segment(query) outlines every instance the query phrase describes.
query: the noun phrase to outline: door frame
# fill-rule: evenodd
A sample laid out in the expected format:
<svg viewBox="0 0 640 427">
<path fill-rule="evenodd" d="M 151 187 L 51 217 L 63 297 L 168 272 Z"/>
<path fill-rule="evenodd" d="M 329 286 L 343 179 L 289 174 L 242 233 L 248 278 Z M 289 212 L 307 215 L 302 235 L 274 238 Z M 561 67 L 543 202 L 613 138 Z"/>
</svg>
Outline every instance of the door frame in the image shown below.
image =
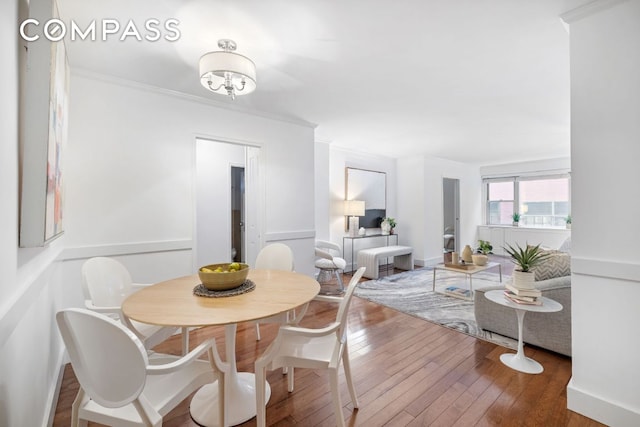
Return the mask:
<svg viewBox="0 0 640 427">
<path fill-rule="evenodd" d="M 254 262 L 259 250 L 263 245 L 264 235 L 264 205 L 265 185 L 263 177 L 264 150 L 262 144 L 254 142 L 216 136 L 198 134 L 194 136 L 192 147 L 192 192 L 193 196 L 192 261 L 194 271 L 199 268 L 198 261 L 198 188 L 197 181 L 198 177 L 197 160 L 197 144 L 199 140 L 245 147 L 245 231 L 243 244 L 246 251 L 245 261 L 250 264 Z M 246 211 L 248 202 L 247 197 L 255 197 L 254 201 L 256 208 L 254 221 L 255 225 L 254 229 L 256 234 L 253 245 L 247 244 L 250 237 L 247 231 L 249 219 Z M 251 163 L 255 166 L 250 166 L 247 153 L 251 150 L 247 148 L 257 149 L 257 161 Z M 255 176 L 253 186 L 250 196 L 248 187 L 248 176 L 250 169 Z M 228 170 L 230 174 L 232 162 L 228 162 Z M 231 236 L 230 222 L 228 220 L 229 234 Z M 229 255 L 232 249 L 228 247 Z M 230 213 L 230 200 L 228 200 L 229 206 Z"/>
<path fill-rule="evenodd" d="M 443 233 L 447 223 L 444 211 L 446 203 L 446 197 L 453 196 L 454 232 L 454 252 L 459 252 L 460 250 L 459 244 L 460 240 L 460 178 L 448 177 L 443 176 L 442 181 L 442 212 L 443 216 L 442 223 L 442 228 Z M 447 195 L 445 191 L 445 183 L 447 179 L 454 182 L 452 195 Z M 443 248 L 444 250 L 444 243 Z"/>
</svg>

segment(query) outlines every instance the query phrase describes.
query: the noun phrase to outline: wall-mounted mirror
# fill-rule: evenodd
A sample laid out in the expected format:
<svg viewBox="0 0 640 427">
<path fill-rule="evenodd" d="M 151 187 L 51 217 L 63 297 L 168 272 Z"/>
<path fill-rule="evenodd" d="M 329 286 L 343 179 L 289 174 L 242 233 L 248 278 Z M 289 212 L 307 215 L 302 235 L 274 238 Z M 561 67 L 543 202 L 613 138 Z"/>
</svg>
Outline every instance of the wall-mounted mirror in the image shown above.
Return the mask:
<svg viewBox="0 0 640 427">
<path fill-rule="evenodd" d="M 386 173 L 362 169 L 347 167 L 345 180 L 346 188 L 346 200 L 361 200 L 365 202 L 365 216 L 359 218 L 359 223 L 360 227 L 369 228 L 380 228 L 381 221 L 386 215 Z M 345 228 L 348 232 L 348 221 Z"/>
</svg>

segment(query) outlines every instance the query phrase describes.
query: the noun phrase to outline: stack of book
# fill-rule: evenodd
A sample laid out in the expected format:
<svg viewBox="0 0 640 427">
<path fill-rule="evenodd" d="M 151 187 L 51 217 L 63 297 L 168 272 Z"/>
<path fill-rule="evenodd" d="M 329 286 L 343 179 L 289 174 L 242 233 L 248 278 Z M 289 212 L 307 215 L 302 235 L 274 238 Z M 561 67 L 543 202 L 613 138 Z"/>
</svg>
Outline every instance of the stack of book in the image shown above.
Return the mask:
<svg viewBox="0 0 640 427">
<path fill-rule="evenodd" d="M 506 298 L 514 302 L 519 304 L 538 305 L 542 305 L 541 295 L 541 291 L 538 289 L 526 289 L 518 288 L 507 282 L 505 285 L 506 288 L 504 292 Z"/>
</svg>

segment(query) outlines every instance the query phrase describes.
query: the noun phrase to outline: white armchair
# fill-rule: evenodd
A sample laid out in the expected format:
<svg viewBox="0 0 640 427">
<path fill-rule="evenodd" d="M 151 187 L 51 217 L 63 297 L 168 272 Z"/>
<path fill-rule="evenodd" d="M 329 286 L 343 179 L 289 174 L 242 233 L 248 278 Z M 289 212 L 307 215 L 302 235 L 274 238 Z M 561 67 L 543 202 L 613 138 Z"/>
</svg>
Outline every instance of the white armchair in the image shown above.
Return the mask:
<svg viewBox="0 0 640 427">
<path fill-rule="evenodd" d="M 321 329 L 313 329 L 290 326 L 281 326 L 276 338 L 255 362 L 256 388 L 257 426 L 264 427 L 266 423 L 265 392 L 266 371 L 281 367 L 287 371 L 288 379 L 288 391 L 292 393 L 294 386 L 294 368 L 327 369 L 329 373 L 329 378 L 337 425 L 344 427 L 344 421 L 338 383 L 339 368 L 342 361 L 344 367 L 345 375 L 353 406 L 357 409 L 359 405 L 351 374 L 348 344 L 347 322 L 349 306 L 355 289 L 365 270 L 364 266 L 356 271 L 351 280 L 343 298 L 333 298 L 340 303 L 335 322 Z"/>
<path fill-rule="evenodd" d="M 130 274 L 124 265 L 114 259 L 105 257 L 95 257 L 86 261 L 82 267 L 82 283 L 85 300 L 85 307 L 90 310 L 107 315 L 114 319 L 120 319 L 143 343 L 145 347 L 149 350 L 164 341 L 178 331 L 178 327 L 163 327 L 141 323 L 129 319 L 121 313 L 121 306 L 124 299 L 132 293 L 149 285 L 133 283 Z M 189 341 L 188 328 L 182 328 L 183 354 L 188 352 Z"/>
<path fill-rule="evenodd" d="M 87 425 L 87 421 L 120 426 L 161 426 L 163 417 L 197 389 L 217 380 L 219 399 L 218 398 L 219 425 L 227 426 L 224 400 L 225 376 L 229 371 L 229 365 L 222 362 L 216 350 L 215 339 L 207 340 L 182 357 L 154 353 L 152 359 L 148 356 L 145 347 L 135 334 L 119 322 L 103 314 L 84 309 L 67 309 L 56 313 L 56 320 L 80 386 L 79 391 L 72 406 L 72 426 Z M 205 353 L 209 354 L 209 361 L 197 359 Z"/>
<path fill-rule="evenodd" d="M 268 269 L 290 271 L 294 271 L 294 262 L 293 253 L 289 246 L 282 243 L 274 243 L 266 246 L 260 251 L 256 259 L 255 266 L 256 269 Z M 308 304 L 305 304 L 302 308 L 266 318 L 256 321 L 256 339 L 261 340 L 259 325 L 265 323 L 296 324 L 301 320 L 307 310 Z"/>
</svg>

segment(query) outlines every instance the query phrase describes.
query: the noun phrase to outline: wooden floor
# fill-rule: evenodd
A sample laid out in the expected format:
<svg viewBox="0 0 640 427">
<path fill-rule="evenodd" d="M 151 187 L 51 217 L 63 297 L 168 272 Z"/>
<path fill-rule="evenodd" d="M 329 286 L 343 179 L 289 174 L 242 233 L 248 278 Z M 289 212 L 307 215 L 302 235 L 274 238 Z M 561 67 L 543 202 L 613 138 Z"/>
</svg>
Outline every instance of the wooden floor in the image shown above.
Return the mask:
<svg viewBox="0 0 640 427">
<path fill-rule="evenodd" d="M 360 409 L 354 412 L 343 376 L 340 383 L 344 417 L 350 426 L 574 426 L 586 427 L 603 425 L 566 409 L 566 387 L 571 375 L 571 359 L 542 349 L 525 347 L 526 354 L 541 363 L 545 370 L 540 375 L 529 375 L 512 370 L 501 363 L 498 356 L 510 350 L 355 297 L 349 315 L 349 339 L 354 380 L 360 403 Z M 272 388 L 272 395 L 267 407 L 267 424 L 277 426 L 335 426 L 335 420 L 326 372 L 300 369 L 296 371 L 295 391 L 291 394 L 286 391 L 286 377 L 278 370 L 270 372 L 267 378 Z M 239 324 L 236 351 L 239 371 L 253 371 L 253 361 L 275 337 L 278 325 L 261 325 L 262 341 L 256 341 L 253 324 Z M 68 426 L 70 422 L 70 408 L 79 386 L 69 364 L 65 370 L 53 426 Z M 336 318 L 334 304 L 313 301 L 302 322 L 303 326 L 315 327 L 324 326 Z M 164 426 L 197 426 L 189 416 L 189 397 L 164 418 Z M 216 336 L 219 352 L 224 355 L 224 331 L 222 327 L 210 327 L 190 332 L 192 347 L 206 338 Z M 160 352 L 180 354 L 180 338 L 176 336 L 154 349 Z M 255 419 L 251 419 L 242 426 L 255 426 Z"/>
</svg>

